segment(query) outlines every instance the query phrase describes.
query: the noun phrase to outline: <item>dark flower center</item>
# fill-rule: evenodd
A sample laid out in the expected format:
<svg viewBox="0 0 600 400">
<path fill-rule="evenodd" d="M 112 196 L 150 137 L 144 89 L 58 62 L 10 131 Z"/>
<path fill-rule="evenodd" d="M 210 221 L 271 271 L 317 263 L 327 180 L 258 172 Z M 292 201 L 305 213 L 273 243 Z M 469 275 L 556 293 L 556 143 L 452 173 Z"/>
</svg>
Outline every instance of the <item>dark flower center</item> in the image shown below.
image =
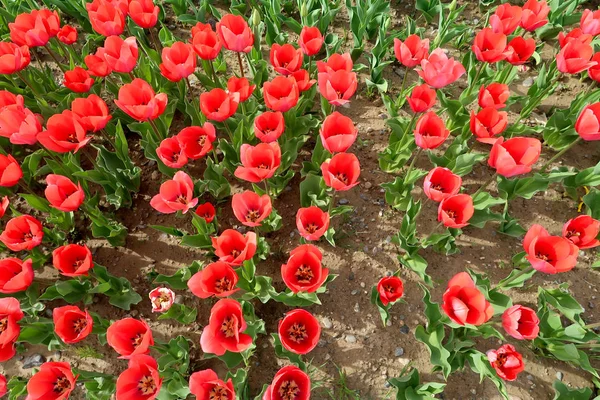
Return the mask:
<svg viewBox="0 0 600 400">
<path fill-rule="evenodd" d="M 157 308 L 162 308 L 163 304 L 167 304 L 169 303 L 171 299 L 169 295 L 167 293 L 163 292 L 158 292 L 161 293 L 152 300 L 152 301 L 156 309 Z"/>
<path fill-rule="evenodd" d="M 139 380 L 138 384 L 138 388 L 140 392 L 144 395 L 150 395 L 155 393 L 157 389 L 156 383 L 155 383 L 154 379 L 150 376 L 144 376 Z"/>
<path fill-rule="evenodd" d="M 206 137 L 207 136 L 203 135 L 198 138 L 198 143 L 200 147 L 204 147 L 206 143 Z"/>
<path fill-rule="evenodd" d="M 231 251 L 231 255 L 233 258 L 237 258 L 241 253 L 241 251 L 236 249 L 234 249 Z"/>
<path fill-rule="evenodd" d="M 260 215 L 259 211 L 257 210 L 252 210 L 248 212 L 246 219 L 251 222 L 255 222 L 259 219 Z"/>
<path fill-rule="evenodd" d="M 348 185 L 348 179 L 345 173 L 339 173 L 333 176 L 337 179 L 343 183 L 344 185 Z"/>
<path fill-rule="evenodd" d="M 23 236 L 23 241 L 29 241 L 33 239 L 33 234 L 30 232 L 26 233 L 24 233 Z"/>
<path fill-rule="evenodd" d="M 500 354 L 498 354 L 495 363 L 497 367 L 503 367 L 506 362 L 508 357 L 506 354 L 502 353 Z"/>
<path fill-rule="evenodd" d="M 216 385 L 210 390 L 209 395 L 209 400 L 229 400 L 229 397 L 228 392 L 226 388 L 220 385 Z"/>
<path fill-rule="evenodd" d="M 447 210 L 446 212 L 449 217 L 449 218 L 454 219 L 456 219 L 458 215 L 458 213 L 456 211 L 452 210 Z"/>
<path fill-rule="evenodd" d="M 139 333 L 135 335 L 131 340 L 134 348 L 136 348 L 141 345 L 143 338 L 143 334 L 141 333 Z"/>
<path fill-rule="evenodd" d="M 187 204 L 188 202 L 186 198 L 182 195 L 179 195 L 176 200 L 178 202 L 182 204 Z"/>
<path fill-rule="evenodd" d="M 305 265 L 302 265 L 296 270 L 295 275 L 296 278 L 299 283 L 310 283 L 314 277 L 312 270 L 309 266 Z"/>
<path fill-rule="evenodd" d="M 76 320 L 73 322 L 73 329 L 76 334 L 78 334 L 82 332 L 87 326 L 87 321 L 85 318 L 81 318 Z"/>
<path fill-rule="evenodd" d="M 308 336 L 308 334 L 305 325 L 300 323 L 295 323 L 289 327 L 288 330 L 288 335 L 291 340 L 297 343 L 300 343 L 305 340 Z"/>
<path fill-rule="evenodd" d="M 269 169 L 269 166 L 265 164 L 261 164 L 256 168 L 261 169 Z"/>
<path fill-rule="evenodd" d="M 551 262 L 552 261 L 550 257 L 548 255 L 541 253 L 537 253 L 536 256 L 536 258 L 549 262 Z"/>
<path fill-rule="evenodd" d="M 570 238 L 574 236 L 577 237 L 581 236 L 581 233 L 577 231 L 571 230 L 569 231 L 567 231 L 566 236 L 568 238 Z"/>
<path fill-rule="evenodd" d="M 214 288 L 217 293 L 222 293 L 231 290 L 233 285 L 231 279 L 230 281 L 227 277 L 223 277 L 217 280 L 216 280 L 214 284 Z"/>
<path fill-rule="evenodd" d="M 226 338 L 230 338 L 234 336 L 235 336 L 235 320 L 233 317 L 229 316 L 224 319 L 222 323 L 220 328 L 221 332 L 225 335 Z"/>
<path fill-rule="evenodd" d="M 312 234 L 316 232 L 319 228 L 320 227 L 313 223 L 309 223 L 305 228 L 308 233 Z"/>
<path fill-rule="evenodd" d="M 7 318 L 6 316 L 1 319 L 0 320 L 0 333 L 4 332 L 7 329 L 8 325 L 8 316 Z"/>
<path fill-rule="evenodd" d="M 291 381 L 286 381 L 281 384 L 278 391 L 279 395 L 282 400 L 294 400 L 298 397 L 300 393 L 300 389 L 298 385 L 294 380 L 289 380 Z"/>
<path fill-rule="evenodd" d="M 443 192 L 444 190 L 443 186 L 439 184 L 433 184 L 431 187 L 431 189 Z"/>
<path fill-rule="evenodd" d="M 71 384 L 67 378 L 64 375 L 57 378 L 54 384 L 53 391 L 58 394 L 62 394 L 69 390 L 71 388 Z"/>
<path fill-rule="evenodd" d="M 389 285 L 384 285 L 383 287 L 385 291 L 392 294 L 395 293 L 395 288 L 393 286 Z"/>
</svg>

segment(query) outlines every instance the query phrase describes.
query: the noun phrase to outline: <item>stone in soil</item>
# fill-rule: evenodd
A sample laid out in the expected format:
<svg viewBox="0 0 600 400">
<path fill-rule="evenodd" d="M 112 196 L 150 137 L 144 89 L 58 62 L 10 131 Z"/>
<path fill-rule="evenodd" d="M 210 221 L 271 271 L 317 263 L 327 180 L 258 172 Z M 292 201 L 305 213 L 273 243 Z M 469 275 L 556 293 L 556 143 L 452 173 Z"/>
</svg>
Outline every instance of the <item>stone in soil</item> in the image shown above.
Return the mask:
<svg viewBox="0 0 600 400">
<path fill-rule="evenodd" d="M 30 369 L 32 368 L 41 366 L 46 360 L 44 356 L 40 354 L 34 354 L 30 356 L 25 358 L 23 362 L 23 369 Z"/>
</svg>

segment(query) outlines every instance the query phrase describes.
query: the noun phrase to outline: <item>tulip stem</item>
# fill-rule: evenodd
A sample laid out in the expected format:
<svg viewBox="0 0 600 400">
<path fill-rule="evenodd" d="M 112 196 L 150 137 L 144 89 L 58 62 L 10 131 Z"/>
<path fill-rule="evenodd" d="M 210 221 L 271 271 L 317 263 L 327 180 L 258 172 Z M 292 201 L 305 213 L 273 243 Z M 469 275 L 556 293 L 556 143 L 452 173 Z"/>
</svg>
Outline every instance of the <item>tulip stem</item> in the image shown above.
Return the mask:
<svg viewBox="0 0 600 400">
<path fill-rule="evenodd" d="M 423 149 L 420 147 L 419 147 L 410 164 L 405 175 L 405 179 L 409 179 L 409 175 L 411 172 L 413 168 Z"/>
<path fill-rule="evenodd" d="M 20 71 L 17 71 L 16 73 L 17 75 L 25 84 L 33 93 L 34 95 L 39 96 L 39 94 L 33 87 Z"/>
<path fill-rule="evenodd" d="M 470 96 L 472 92 L 472 91 L 476 84 L 482 71 L 486 64 L 485 62 L 482 62 L 478 68 L 475 76 L 473 80 L 469 85 L 468 90 L 467 88 L 467 93 L 465 96 L 465 98 Z"/>
<path fill-rule="evenodd" d="M 156 51 L 160 54 L 162 49 L 161 43 L 158 40 L 154 32 L 153 28 L 149 28 L 150 36 L 153 43 Z"/>
<path fill-rule="evenodd" d="M 236 52 L 240 69 L 241 76 L 242 78 L 245 77 L 244 72 L 243 64 L 240 52 Z"/>
<path fill-rule="evenodd" d="M 331 213 L 333 209 L 335 204 L 335 200 L 337 192 L 334 188 L 328 207 L 328 212 L 330 219 L 331 217 Z"/>
<path fill-rule="evenodd" d="M 37 196 L 27 185 L 23 184 L 23 182 L 19 181 L 18 184 L 18 186 L 28 193 L 32 195 Z"/>
<path fill-rule="evenodd" d="M 310 56 L 308 56 L 308 69 L 309 81 L 312 76 L 312 57 Z"/>
<path fill-rule="evenodd" d="M 403 77 L 401 87 L 399 96 L 402 96 L 405 87 L 406 79 L 407 76 L 409 71 L 408 68 L 405 68 L 405 72 Z"/>
<path fill-rule="evenodd" d="M 131 72 L 128 72 L 128 74 L 131 80 L 132 81 L 136 79 L 135 74 L 134 76 L 133 72 L 129 71 Z"/>
<path fill-rule="evenodd" d="M 541 167 L 540 170 L 541 173 L 545 173 L 548 167 L 561 156 L 571 148 L 575 145 L 581 141 L 581 137 L 578 137 L 576 140 L 562 150 L 560 151 L 556 154 Z"/>
<path fill-rule="evenodd" d="M 53 160 L 56 163 L 60 166 L 64 164 L 62 161 L 53 154 L 52 153 L 50 150 L 46 150 L 45 148 L 45 151 Z M 69 175 L 68 173 L 67 175 Z M 65 171 L 66 173 L 66 170 Z"/>
<path fill-rule="evenodd" d="M 95 161 L 90 155 L 87 151 L 87 149 L 82 149 L 82 152 L 84 155 L 88 160 L 91 164 L 93 169 L 95 167 L 96 163 Z"/>
<path fill-rule="evenodd" d="M 66 70 L 62 64 L 58 59 L 54 53 L 47 44 L 44 46 L 47 51 L 52 58 L 64 74 L 66 71 Z"/>
<path fill-rule="evenodd" d="M 103 129 L 99 130 L 100 133 L 103 138 L 110 143 L 114 150 L 116 151 L 117 148 L 116 145 L 108 135 L 106 131 Z"/>
<path fill-rule="evenodd" d="M 185 81 L 188 89 L 188 91 L 190 95 L 193 99 L 193 90 L 190 82 L 188 77 L 184 78 Z"/>
<path fill-rule="evenodd" d="M 473 198 L 478 195 L 481 191 L 485 190 L 489 185 L 490 183 L 496 179 L 496 173 L 494 173 L 487 181 L 483 183 L 480 187 L 472 196 Z"/>
<path fill-rule="evenodd" d="M 162 140 L 163 138 L 159 131 L 157 126 L 156 125 L 153 120 L 149 119 L 148 120 L 148 121 L 151 126 L 156 136 L 157 142 L 158 145 Z"/>
<path fill-rule="evenodd" d="M 591 329 L 600 327 L 600 322 L 598 322 L 596 323 L 588 324 L 584 326 L 584 329 Z"/>
<path fill-rule="evenodd" d="M 232 144 L 234 143 L 234 139 L 233 134 L 231 130 L 226 122 L 227 121 L 223 121 L 223 125 L 224 125 L 229 136 L 229 138 Z"/>
<path fill-rule="evenodd" d="M 529 266 L 519 271 L 521 272 L 516 274 L 509 280 L 495 286 L 493 290 L 501 289 L 503 288 L 517 279 L 523 275 L 530 273 L 533 269 L 533 267 Z"/>
<path fill-rule="evenodd" d="M 270 196 L 270 192 L 269 188 L 268 181 L 269 180 L 265 179 L 263 181 L 265 189 L 265 193 L 269 196 Z"/>
<path fill-rule="evenodd" d="M 221 83 L 217 75 L 216 74 L 212 60 L 208 60 L 208 68 L 213 79 L 216 88 L 217 87 L 221 87 Z"/>
</svg>

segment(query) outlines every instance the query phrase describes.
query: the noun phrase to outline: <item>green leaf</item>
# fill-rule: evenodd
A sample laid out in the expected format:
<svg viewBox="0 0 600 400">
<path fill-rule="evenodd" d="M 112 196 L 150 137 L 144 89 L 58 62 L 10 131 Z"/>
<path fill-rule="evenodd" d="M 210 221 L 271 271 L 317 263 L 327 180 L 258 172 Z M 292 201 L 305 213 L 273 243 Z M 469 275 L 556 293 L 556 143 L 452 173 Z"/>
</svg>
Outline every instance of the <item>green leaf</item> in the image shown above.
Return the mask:
<svg viewBox="0 0 600 400">
<path fill-rule="evenodd" d="M 589 400 L 592 396 L 592 390 L 589 388 L 584 388 L 572 389 L 559 380 L 555 380 L 553 384 L 553 388 L 555 389 L 555 395 L 554 400 Z"/>
<path fill-rule="evenodd" d="M 202 269 L 203 265 L 200 261 L 194 261 L 189 267 L 185 267 L 178 269 L 175 273 L 171 275 L 167 275 L 159 274 L 154 278 L 153 283 L 156 284 L 165 284 L 169 285 L 172 289 L 179 290 L 187 290 L 187 281 L 197 272 Z"/>
<path fill-rule="evenodd" d="M 186 325 L 190 324 L 196 320 L 197 316 L 197 309 L 188 307 L 182 304 L 174 303 L 169 310 L 162 314 L 158 318 L 159 320 L 170 319 L 174 319 L 182 324 Z"/>
</svg>

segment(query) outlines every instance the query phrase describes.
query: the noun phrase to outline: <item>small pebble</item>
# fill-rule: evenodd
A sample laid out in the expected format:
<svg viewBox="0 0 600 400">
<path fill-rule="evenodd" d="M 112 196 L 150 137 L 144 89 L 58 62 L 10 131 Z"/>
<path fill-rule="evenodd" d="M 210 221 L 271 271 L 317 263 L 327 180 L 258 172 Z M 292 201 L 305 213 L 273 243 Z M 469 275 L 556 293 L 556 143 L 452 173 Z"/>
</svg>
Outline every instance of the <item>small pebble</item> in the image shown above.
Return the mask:
<svg viewBox="0 0 600 400">
<path fill-rule="evenodd" d="M 324 317 L 321 321 L 322 326 L 326 329 L 331 329 L 333 326 L 332 322 L 328 317 Z"/>
<path fill-rule="evenodd" d="M 356 343 L 357 340 L 355 336 L 353 335 L 346 335 L 345 338 L 346 342 L 351 343 L 351 344 Z"/>
<path fill-rule="evenodd" d="M 395 357 L 400 357 L 404 355 L 404 349 L 401 347 L 397 347 L 395 350 L 394 355 L 395 353 Z"/>
</svg>

